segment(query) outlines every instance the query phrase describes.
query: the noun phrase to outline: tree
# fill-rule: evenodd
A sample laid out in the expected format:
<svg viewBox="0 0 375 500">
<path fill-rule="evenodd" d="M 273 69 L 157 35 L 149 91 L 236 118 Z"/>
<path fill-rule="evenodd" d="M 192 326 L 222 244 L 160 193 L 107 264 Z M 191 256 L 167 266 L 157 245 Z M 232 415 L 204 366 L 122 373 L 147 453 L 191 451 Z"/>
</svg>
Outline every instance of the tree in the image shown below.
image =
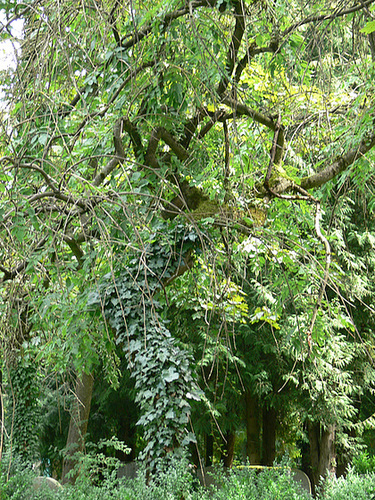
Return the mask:
<svg viewBox="0 0 375 500">
<path fill-rule="evenodd" d="M 3 118 L 1 187 L 1 268 L 2 300 L 5 304 L 11 282 L 32 298 L 33 334 L 51 354 L 59 342 L 64 347 L 60 366 L 73 367 L 77 373 L 77 384 L 89 395 L 92 376 L 102 351 L 113 361 L 114 343 L 119 341 L 132 362 L 146 360 L 140 334 L 155 347 L 151 364 L 158 373 L 157 345 L 177 354 L 181 372 L 170 366 L 159 381 L 166 388 L 175 380 L 185 409 L 178 427 L 158 441 L 150 428 L 148 453 L 155 458 L 178 448 L 191 411 L 186 398 L 193 380 L 182 348 L 172 340 L 165 321 L 169 285 L 190 268 L 208 266 L 209 291 L 216 307 L 232 276 L 234 255 L 241 245 L 261 245 L 253 271 L 267 277 L 273 251 L 283 261 L 278 273 L 281 301 L 253 306 L 249 313 L 251 323 L 265 322 L 271 333 L 282 324 L 281 340 L 290 346 L 299 341 L 303 355 L 319 355 L 319 343 L 325 341 L 322 329 L 330 303 L 324 299 L 328 283 L 335 290 L 335 274 L 330 275 L 331 249 L 322 225 L 323 194 L 353 172 L 360 171 L 370 179 L 375 138 L 372 113 L 373 71 L 367 35 L 361 33 L 373 1 L 359 1 L 337 8 L 322 0 L 301 9 L 298 1 L 287 0 L 273 6 L 259 2 L 200 0 L 189 2 L 123 4 L 92 0 L 85 5 L 69 0 L 58 3 L 45 0 L 19 5 L 6 3 L 7 22 L 3 26 L 2 35 L 8 38 L 14 18 L 24 20 L 24 37 L 16 70 L 3 78 L 9 108 Z M 283 277 L 292 275 L 296 282 L 302 268 L 301 289 L 289 289 Z M 153 398 L 141 418 L 159 411 L 158 398 Z M 140 390 L 151 390 L 152 376 L 138 379 Z M 55 326 L 50 337 L 43 332 L 44 316 Z M 69 314 L 74 303 L 85 319 Z M 174 393 L 166 389 L 163 404 L 170 402 Z M 127 299 L 137 313 L 125 312 Z M 225 308 L 214 315 L 227 321 Z M 232 281 L 241 286 L 237 270 Z M 53 311 L 64 311 L 53 320 Z M 84 437 L 85 425 L 76 434 Z M 87 303 L 98 308 L 88 312 Z M 126 330 L 133 320 L 134 331 Z M 79 340 L 75 343 L 76 324 Z"/>
</svg>

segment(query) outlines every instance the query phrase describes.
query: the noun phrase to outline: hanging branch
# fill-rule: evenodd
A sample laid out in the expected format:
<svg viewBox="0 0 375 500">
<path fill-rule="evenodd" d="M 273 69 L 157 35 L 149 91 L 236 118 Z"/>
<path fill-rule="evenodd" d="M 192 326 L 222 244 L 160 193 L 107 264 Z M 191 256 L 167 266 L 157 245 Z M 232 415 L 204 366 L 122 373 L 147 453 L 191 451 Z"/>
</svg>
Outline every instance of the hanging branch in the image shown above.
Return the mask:
<svg viewBox="0 0 375 500">
<path fill-rule="evenodd" d="M 274 196 L 282 199 L 295 200 L 304 200 L 313 201 L 316 207 L 315 224 L 315 231 L 318 238 L 324 245 L 325 253 L 325 265 L 323 278 L 313 312 L 310 325 L 307 331 L 308 352 L 311 353 L 312 347 L 312 333 L 317 317 L 318 310 L 320 309 L 325 290 L 328 282 L 331 259 L 331 251 L 329 243 L 326 237 L 322 234 L 320 226 L 321 214 L 321 209 L 320 202 L 306 191 L 298 186 L 295 186 L 295 189 L 300 191 L 304 196 L 290 196 L 279 194 L 273 191 L 269 184 L 274 165 L 277 164 L 276 159 L 277 149 L 281 147 L 279 143 L 279 133 L 281 129 L 281 116 L 279 115 L 275 128 L 271 152 L 271 156 L 264 182 L 264 186 L 267 191 Z"/>
<path fill-rule="evenodd" d="M 321 212 L 320 202 L 316 200 L 315 231 L 319 239 L 323 243 L 325 250 L 325 264 L 323 280 L 320 288 L 317 301 L 315 305 L 311 321 L 310 326 L 307 331 L 307 338 L 309 353 L 311 353 L 312 345 L 312 333 L 316 320 L 318 311 L 321 306 L 322 301 L 326 287 L 328 282 L 329 274 L 329 269 L 331 261 L 331 251 L 329 243 L 326 237 L 322 234 L 320 226 Z"/>
<path fill-rule="evenodd" d="M 224 159 L 224 175 L 223 184 L 225 192 L 227 193 L 229 188 L 229 175 L 230 163 L 229 165 L 230 157 L 230 151 L 229 132 L 227 122 L 226 120 L 223 121 L 224 141 L 224 146 L 225 150 Z"/>
</svg>

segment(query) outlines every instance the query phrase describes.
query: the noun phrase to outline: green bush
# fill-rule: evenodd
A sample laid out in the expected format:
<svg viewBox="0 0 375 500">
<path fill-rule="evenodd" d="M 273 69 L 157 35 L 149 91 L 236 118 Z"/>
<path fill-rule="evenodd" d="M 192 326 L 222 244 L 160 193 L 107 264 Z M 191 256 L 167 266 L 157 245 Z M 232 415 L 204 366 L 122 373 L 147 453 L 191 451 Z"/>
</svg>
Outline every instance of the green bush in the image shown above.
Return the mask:
<svg viewBox="0 0 375 500">
<path fill-rule="evenodd" d="M 360 474 L 375 473 L 375 456 L 370 456 L 368 452 L 362 452 L 353 458 L 353 469 L 355 473 Z"/>
<path fill-rule="evenodd" d="M 335 478 L 333 477 L 328 478 L 323 484 L 322 489 L 317 498 L 320 500 L 375 500 L 375 474 L 356 474 L 353 470 L 349 470 L 346 477 Z"/>
<path fill-rule="evenodd" d="M 284 465 L 279 468 L 271 468 L 262 470 L 259 472 L 253 469 L 233 470 L 229 473 L 217 478 L 216 483 L 220 485 L 220 489 L 216 489 L 212 498 L 216 500 L 311 500 L 311 496 L 306 491 L 302 489 L 300 485 L 294 481 L 290 468 Z"/>
<path fill-rule="evenodd" d="M 259 472 L 252 469 L 234 470 L 227 472 L 219 468 L 215 475 L 216 486 L 206 490 L 200 486 L 187 460 L 183 459 L 170 462 L 159 467 L 157 476 L 147 481 L 145 469 L 141 469 L 135 479 L 117 479 L 113 473 L 103 477 L 99 484 L 98 477 L 89 467 L 83 467 L 81 476 L 74 486 L 68 485 L 54 492 L 45 487 L 35 491 L 32 486 L 35 474 L 29 467 L 25 467 L 17 460 L 12 460 L 11 473 L 7 480 L 8 467 L 4 459 L 0 467 L 0 500 L 175 500 L 311 500 L 311 496 L 294 481 L 290 469 L 284 464 L 279 468 L 265 469 Z M 358 474 L 353 467 L 344 478 L 329 478 L 323 483 L 317 496 L 317 500 L 375 500 L 375 473 Z M 92 463 L 96 461 L 91 457 Z"/>
</svg>

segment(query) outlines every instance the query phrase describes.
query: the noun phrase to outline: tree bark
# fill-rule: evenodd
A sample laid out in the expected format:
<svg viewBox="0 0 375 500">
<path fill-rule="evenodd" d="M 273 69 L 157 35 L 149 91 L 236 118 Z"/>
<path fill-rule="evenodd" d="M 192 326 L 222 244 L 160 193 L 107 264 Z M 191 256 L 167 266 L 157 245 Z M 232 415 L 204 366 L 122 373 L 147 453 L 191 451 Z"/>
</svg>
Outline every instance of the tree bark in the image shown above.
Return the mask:
<svg viewBox="0 0 375 500">
<path fill-rule="evenodd" d="M 212 466 L 213 452 L 213 446 L 214 442 L 213 437 L 211 434 L 205 434 L 205 466 L 207 467 Z"/>
<path fill-rule="evenodd" d="M 224 463 L 224 467 L 232 467 L 233 463 L 234 456 L 235 438 L 235 432 L 233 431 L 228 431 L 226 435 L 226 439 L 227 443 L 226 446 L 226 450 L 223 461 Z"/>
<path fill-rule="evenodd" d="M 258 399 L 257 397 L 251 395 L 249 391 L 246 391 L 245 396 L 245 407 L 246 429 L 247 440 L 246 443 L 246 455 L 251 465 L 257 465 L 261 463 L 260 429 L 260 409 Z"/>
<path fill-rule="evenodd" d="M 276 448 L 275 444 L 276 438 L 276 410 L 273 408 L 266 408 L 266 406 L 263 410 L 263 450 L 262 465 L 272 466 L 275 460 L 276 452 Z"/>
<path fill-rule="evenodd" d="M 335 425 L 330 425 L 325 428 L 322 427 L 320 423 L 316 423 L 308 422 L 308 432 L 310 447 L 310 456 L 312 469 L 313 483 L 313 490 L 315 491 L 316 487 L 319 483 L 321 477 L 325 477 L 328 473 L 335 474 L 336 468 L 335 439 Z"/>
<path fill-rule="evenodd" d="M 77 462 L 74 456 L 76 452 L 82 452 L 84 448 L 90 410 L 93 390 L 93 375 L 84 373 L 79 377 L 77 377 L 75 395 L 75 399 L 72 405 L 70 422 L 66 448 L 67 455 L 64 460 L 62 476 L 62 483 L 75 483 L 77 476 L 77 471 L 72 472 L 76 466 Z"/>
</svg>

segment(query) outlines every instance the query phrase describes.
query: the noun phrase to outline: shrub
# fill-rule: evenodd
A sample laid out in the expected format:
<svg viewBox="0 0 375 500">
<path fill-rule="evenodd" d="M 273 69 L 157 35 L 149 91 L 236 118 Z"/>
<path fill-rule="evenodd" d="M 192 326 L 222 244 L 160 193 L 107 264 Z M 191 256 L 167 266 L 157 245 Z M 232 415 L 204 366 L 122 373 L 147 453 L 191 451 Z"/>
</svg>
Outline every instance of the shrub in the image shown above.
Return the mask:
<svg viewBox="0 0 375 500">
<path fill-rule="evenodd" d="M 353 458 L 353 468 L 354 472 L 358 474 L 375 473 L 375 456 L 370 456 L 368 452 L 362 452 Z"/>
<path fill-rule="evenodd" d="M 320 500 L 375 500 L 375 474 L 356 474 L 353 470 L 349 470 L 347 476 L 338 478 L 332 477 L 327 478 L 323 484 L 317 498 Z"/>
<path fill-rule="evenodd" d="M 294 481 L 290 468 L 286 466 L 266 469 L 259 472 L 253 469 L 233 470 L 229 474 L 217 479 L 217 483 L 222 487 L 216 490 L 212 498 L 216 500 L 311 500 L 311 496 L 306 491 L 302 489 L 300 485 Z"/>
</svg>

